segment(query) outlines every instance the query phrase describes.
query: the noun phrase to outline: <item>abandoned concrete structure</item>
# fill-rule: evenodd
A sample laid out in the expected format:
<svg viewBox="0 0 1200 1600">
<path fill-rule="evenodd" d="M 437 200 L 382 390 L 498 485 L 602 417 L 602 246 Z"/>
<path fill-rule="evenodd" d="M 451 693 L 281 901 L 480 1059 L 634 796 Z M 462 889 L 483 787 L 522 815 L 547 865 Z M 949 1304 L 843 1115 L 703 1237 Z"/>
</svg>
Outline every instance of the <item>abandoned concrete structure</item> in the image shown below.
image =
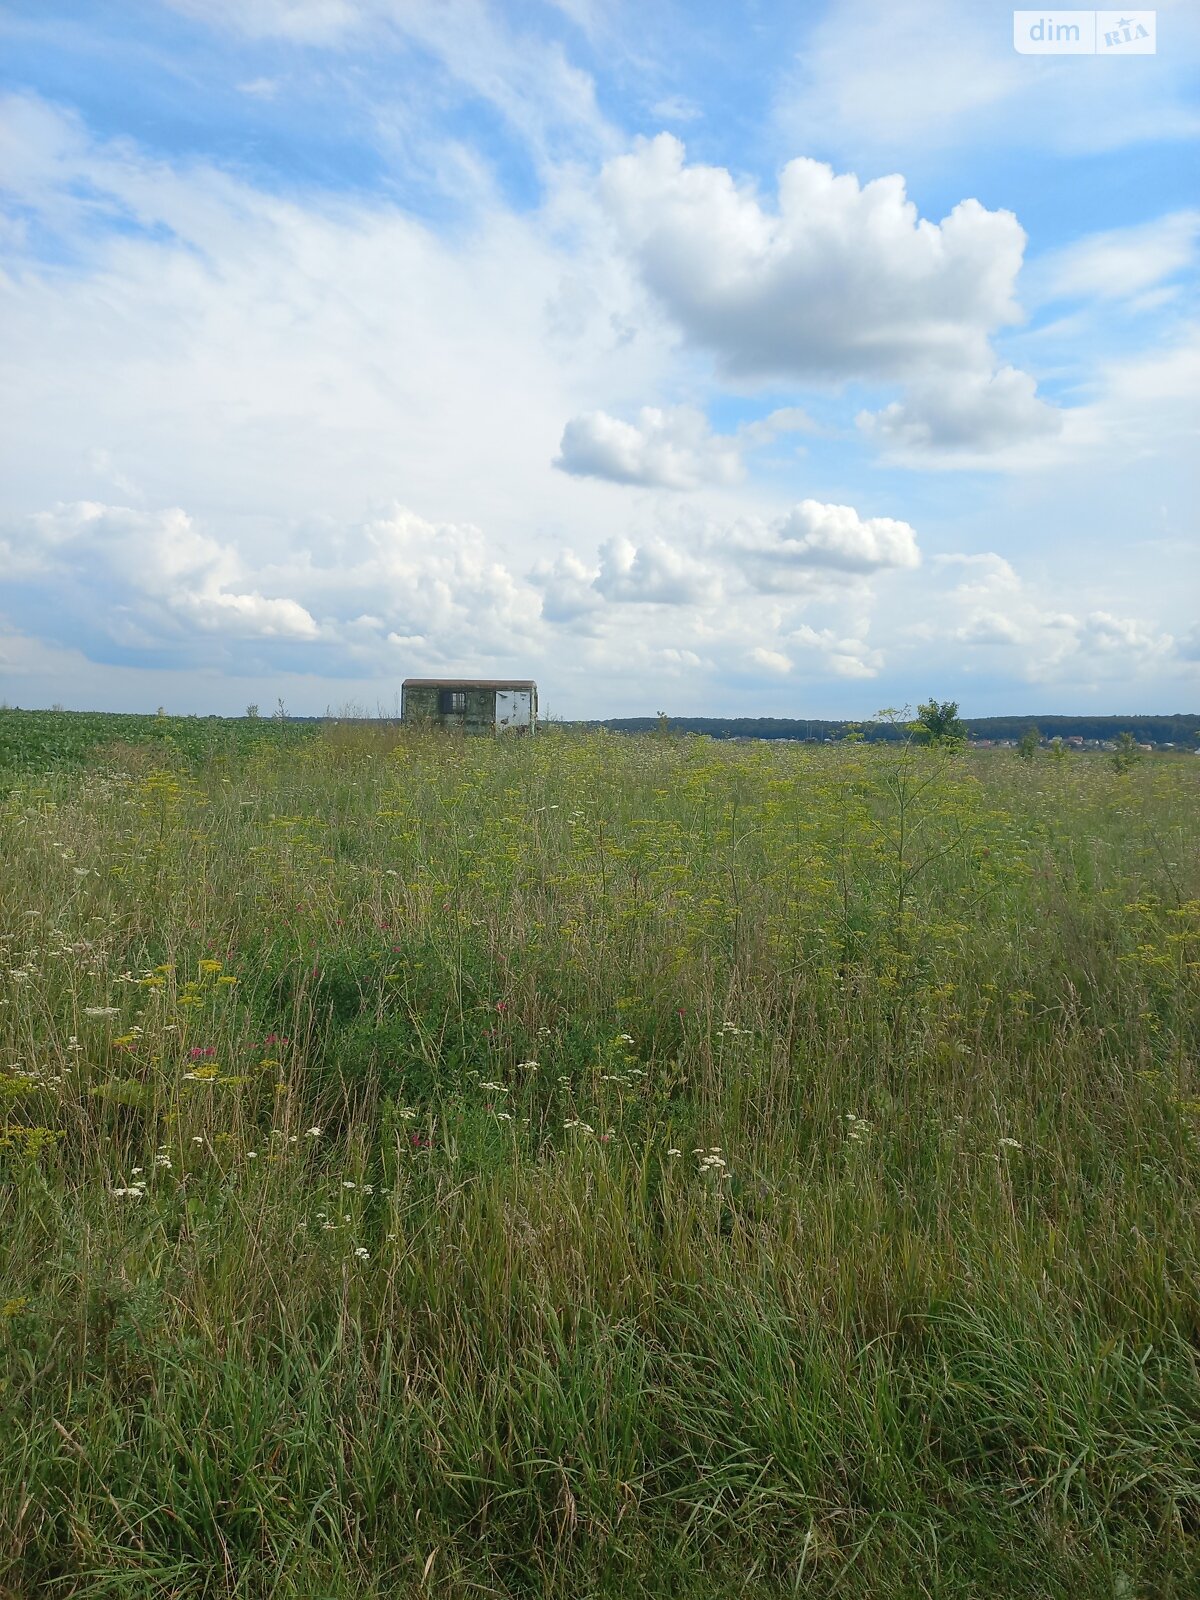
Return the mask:
<svg viewBox="0 0 1200 1600">
<path fill-rule="evenodd" d="M 404 724 L 444 727 L 470 733 L 511 733 L 534 734 L 537 721 L 537 685 L 530 680 L 408 679 L 402 685 L 401 713 Z"/>
</svg>

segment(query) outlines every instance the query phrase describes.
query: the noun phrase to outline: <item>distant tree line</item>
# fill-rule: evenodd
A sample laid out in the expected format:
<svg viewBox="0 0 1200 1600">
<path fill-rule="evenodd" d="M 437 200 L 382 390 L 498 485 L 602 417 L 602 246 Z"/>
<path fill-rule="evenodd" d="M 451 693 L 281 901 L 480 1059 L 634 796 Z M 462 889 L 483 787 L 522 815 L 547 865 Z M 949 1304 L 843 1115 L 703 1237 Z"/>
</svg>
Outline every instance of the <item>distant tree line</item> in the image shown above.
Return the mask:
<svg viewBox="0 0 1200 1600">
<path fill-rule="evenodd" d="M 1172 714 L 1124 716 L 1052 715 L 962 718 L 970 739 L 1017 740 L 1034 724 L 1045 739 L 1076 737 L 1106 741 L 1115 739 L 1126 730 L 1143 742 L 1194 747 L 1200 734 L 1200 714 Z M 669 717 L 665 720 L 671 732 L 703 734 L 716 738 L 737 738 L 811 740 L 841 739 L 854 730 L 870 741 L 903 739 L 909 735 L 906 725 L 871 721 L 853 722 L 822 719 L 763 717 Z M 609 718 L 577 726 L 604 727 L 614 732 L 635 733 L 662 731 L 662 717 Z"/>
</svg>

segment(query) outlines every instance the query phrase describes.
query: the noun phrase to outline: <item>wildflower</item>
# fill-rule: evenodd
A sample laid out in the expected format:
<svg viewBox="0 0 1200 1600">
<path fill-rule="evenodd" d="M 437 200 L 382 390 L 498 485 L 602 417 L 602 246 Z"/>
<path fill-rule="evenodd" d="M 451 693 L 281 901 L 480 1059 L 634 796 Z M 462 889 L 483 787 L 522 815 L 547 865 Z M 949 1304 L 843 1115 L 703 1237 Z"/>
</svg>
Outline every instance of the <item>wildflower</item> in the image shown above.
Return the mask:
<svg viewBox="0 0 1200 1600">
<path fill-rule="evenodd" d="M 172 1162 L 170 1156 L 164 1153 L 158 1153 L 155 1157 L 155 1163 L 156 1167 L 164 1168 L 168 1170 L 172 1168 Z"/>
<path fill-rule="evenodd" d="M 143 1185 L 135 1185 L 127 1187 L 113 1187 L 110 1192 L 114 1197 L 140 1199 L 144 1197 L 145 1189 Z"/>
<path fill-rule="evenodd" d="M 1001 1137 L 999 1141 L 1001 1146 L 1018 1150 L 1022 1150 L 1023 1146 L 1016 1140 L 1010 1137 Z"/>
<path fill-rule="evenodd" d="M 320 1138 L 322 1134 L 322 1129 L 318 1126 L 313 1126 L 306 1131 L 305 1138 Z"/>
<path fill-rule="evenodd" d="M 117 1007 L 94 1006 L 88 1006 L 84 1008 L 84 1014 L 90 1017 L 113 1017 L 119 1015 L 119 1011 Z"/>
<path fill-rule="evenodd" d="M 682 1154 L 680 1149 L 676 1148 L 669 1148 L 666 1153 L 670 1157 L 676 1157 Z"/>
<path fill-rule="evenodd" d="M 369 1252 L 363 1245 L 355 1248 L 354 1254 L 357 1259 L 364 1261 L 369 1260 Z"/>
<path fill-rule="evenodd" d="M 253 1160 L 257 1159 L 257 1151 L 247 1151 L 246 1154 L 248 1160 Z"/>
<path fill-rule="evenodd" d="M 222 961 L 211 959 L 202 959 L 198 964 L 198 969 L 201 974 L 208 975 L 219 973 L 222 967 Z"/>
<path fill-rule="evenodd" d="M 343 1189 L 354 1190 L 357 1186 L 355 1182 L 350 1180 L 344 1180 L 342 1185 Z"/>
</svg>

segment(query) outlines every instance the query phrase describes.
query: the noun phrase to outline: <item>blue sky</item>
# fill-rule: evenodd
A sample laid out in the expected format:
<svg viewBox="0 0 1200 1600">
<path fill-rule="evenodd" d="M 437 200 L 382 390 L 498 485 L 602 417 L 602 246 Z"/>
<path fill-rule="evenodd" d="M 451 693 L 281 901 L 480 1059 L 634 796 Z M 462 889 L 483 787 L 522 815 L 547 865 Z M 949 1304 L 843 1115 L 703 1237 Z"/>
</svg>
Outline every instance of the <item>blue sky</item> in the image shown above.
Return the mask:
<svg viewBox="0 0 1200 1600">
<path fill-rule="evenodd" d="M 0 12 L 0 341 L 7 423 L 0 438 L 0 694 L 9 704 L 231 712 L 283 698 L 294 712 L 391 705 L 405 675 L 536 675 L 546 709 L 567 716 L 657 712 L 857 716 L 937 694 L 971 713 L 1196 709 L 1200 667 L 1197 495 L 1200 14 L 1187 3 L 1158 8 L 1155 56 L 1038 57 L 1013 50 L 1011 10 L 985 0 L 692 5 L 589 0 L 128 0 L 107 4 L 39 0 Z"/>
</svg>

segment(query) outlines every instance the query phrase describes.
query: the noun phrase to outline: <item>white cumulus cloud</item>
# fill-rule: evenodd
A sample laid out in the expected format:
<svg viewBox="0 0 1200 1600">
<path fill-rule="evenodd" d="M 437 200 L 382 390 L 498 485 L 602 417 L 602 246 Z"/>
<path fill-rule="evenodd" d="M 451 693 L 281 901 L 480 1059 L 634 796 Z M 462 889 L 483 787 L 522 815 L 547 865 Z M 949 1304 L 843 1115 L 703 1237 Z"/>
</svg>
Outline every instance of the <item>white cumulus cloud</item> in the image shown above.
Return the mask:
<svg viewBox="0 0 1200 1600">
<path fill-rule="evenodd" d="M 683 143 L 665 132 L 606 164 L 601 181 L 602 195 L 645 282 L 692 339 L 715 352 L 726 372 L 739 377 L 906 378 L 936 369 L 992 368 L 988 339 L 993 331 L 1020 318 L 1014 290 L 1025 244 L 1025 233 L 1012 212 L 988 210 L 975 199 L 963 199 L 939 224 L 920 218 L 898 174 L 864 183 L 811 158 L 792 159 L 780 173 L 777 209 L 765 208 L 754 189 L 723 168 L 687 163 Z"/>
<path fill-rule="evenodd" d="M 624 536 L 606 542 L 602 547 L 599 570 L 593 586 L 605 600 L 617 602 L 654 603 L 673 605 L 692 605 L 716 599 L 720 591 L 720 579 L 712 568 L 686 550 L 661 538 L 653 538 L 638 546 Z"/>
<path fill-rule="evenodd" d="M 963 456 L 968 464 L 1031 439 L 1045 440 L 1058 434 L 1063 426 L 1060 412 L 1037 397 L 1035 381 L 1029 374 L 1007 365 L 992 373 L 972 372 L 948 374 L 915 385 L 905 399 L 891 403 L 878 413 L 860 412 L 857 421 L 861 430 L 894 457 L 918 457 L 924 465 L 930 455 Z"/>
<path fill-rule="evenodd" d="M 785 590 L 810 581 L 814 573 L 864 575 L 888 568 L 912 568 L 919 565 L 920 554 L 914 530 L 906 522 L 886 517 L 863 518 L 853 507 L 806 499 L 778 518 L 769 521 L 743 520 L 730 530 L 725 543 L 726 554 L 750 584 L 764 591 Z"/>
<path fill-rule="evenodd" d="M 635 423 L 627 423 L 599 409 L 573 418 L 565 426 L 555 465 L 568 474 L 606 479 L 618 483 L 686 490 L 708 483 L 729 484 L 738 482 L 744 474 L 737 438 L 713 434 L 703 413 L 688 406 L 665 409 L 643 407 Z"/>
</svg>

